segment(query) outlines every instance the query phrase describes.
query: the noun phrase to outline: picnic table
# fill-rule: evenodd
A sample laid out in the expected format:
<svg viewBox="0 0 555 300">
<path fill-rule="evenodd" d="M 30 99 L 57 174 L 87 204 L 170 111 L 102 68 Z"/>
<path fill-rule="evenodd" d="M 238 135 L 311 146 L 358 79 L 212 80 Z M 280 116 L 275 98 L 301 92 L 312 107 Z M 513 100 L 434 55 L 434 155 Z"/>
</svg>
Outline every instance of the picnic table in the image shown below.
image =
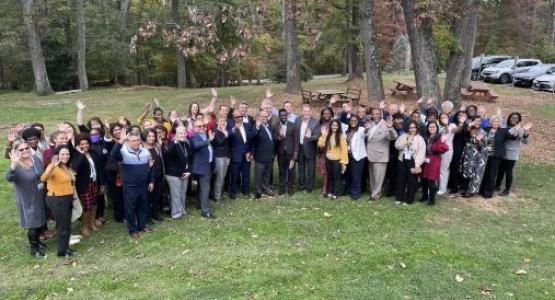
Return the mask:
<svg viewBox="0 0 555 300">
<path fill-rule="evenodd" d="M 498 97 L 497 93 L 490 88 L 486 83 L 482 82 L 472 82 L 469 87 L 465 89 L 463 88 L 461 92 L 464 99 L 467 100 L 481 101 L 494 102 Z"/>
<path fill-rule="evenodd" d="M 329 100 L 333 95 L 337 95 L 340 96 L 346 93 L 344 91 L 332 89 L 324 89 L 322 90 L 316 90 L 315 93 L 319 99 L 324 100 Z"/>
<path fill-rule="evenodd" d="M 392 91 L 392 95 L 408 95 L 415 94 L 416 89 L 416 85 L 414 82 L 402 80 L 394 80 L 395 85 L 396 86 L 388 88 Z"/>
</svg>

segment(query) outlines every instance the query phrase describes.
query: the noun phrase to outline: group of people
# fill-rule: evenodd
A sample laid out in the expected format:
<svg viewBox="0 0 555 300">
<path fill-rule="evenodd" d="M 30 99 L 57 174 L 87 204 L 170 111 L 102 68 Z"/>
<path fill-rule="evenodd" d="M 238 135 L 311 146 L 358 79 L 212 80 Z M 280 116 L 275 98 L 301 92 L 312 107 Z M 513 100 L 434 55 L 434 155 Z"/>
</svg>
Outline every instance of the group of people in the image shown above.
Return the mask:
<svg viewBox="0 0 555 300">
<path fill-rule="evenodd" d="M 214 218 L 210 200 L 221 203 L 226 192 L 230 201 L 241 195 L 251 198 L 251 172 L 254 168 L 254 199 L 292 194 L 302 190 L 310 193 L 316 190 L 316 173 L 321 174 L 321 195 L 332 200 L 345 195 L 357 201 L 367 189 L 370 201 L 376 201 L 384 195 L 394 196 L 397 204 L 413 204 L 418 189 L 422 190 L 420 201 L 434 206 L 437 195 L 453 194 L 468 197 L 478 194 L 490 199 L 497 189 L 503 197 L 511 191 L 514 164 L 519 158 L 521 143 L 528 143 L 532 123 L 522 124 L 522 114 L 513 111 L 504 121 L 499 110 L 489 116 L 484 108 L 472 105 L 456 109 L 449 100 L 436 107 L 434 99 L 419 99 L 414 110 L 407 114 L 405 105 L 378 103 L 373 108 L 348 102 L 342 104 L 342 109 L 335 109 L 338 99 L 334 96 L 316 117 L 310 104 L 303 104 L 298 116 L 294 111 L 292 103 L 286 100 L 281 108 L 275 107 L 271 91 L 267 91 L 260 107 L 254 116 L 249 115 L 249 104 L 230 97 L 230 103 L 218 103 L 217 91 L 212 88 L 212 99 L 207 107 L 202 109 L 197 102 L 191 103 L 185 116 L 173 110 L 166 115 L 156 99 L 154 107 L 149 103 L 134 125 L 122 115 L 116 122 L 108 122 L 98 117 L 92 117 L 85 123 L 83 117 L 86 105 L 77 101 L 77 128 L 69 122 L 59 123 L 56 131 L 47 138 L 43 124 L 17 125 L 10 130 L 6 155 L 12 161 L 5 176 L 13 185 L 21 226 L 27 230 L 32 256 L 43 257 L 46 246 L 43 241 L 48 235 L 47 220 L 52 218 L 56 223 L 57 256 L 71 256 L 74 252 L 69 248 L 72 216 L 76 206 L 81 206 L 80 233 L 85 237 L 99 231 L 103 223 L 106 199 L 110 204 L 115 222 L 125 222 L 130 236 L 137 241 L 143 233 L 152 232 L 151 223 L 163 220 L 162 213 L 167 212 L 174 221 L 187 215 L 186 199 L 192 194 L 192 182 L 196 182 L 196 205 L 204 218 Z M 276 160 L 278 173 L 277 180 L 272 179 Z M 273 181 L 277 181 L 277 191 L 273 187 Z"/>
</svg>

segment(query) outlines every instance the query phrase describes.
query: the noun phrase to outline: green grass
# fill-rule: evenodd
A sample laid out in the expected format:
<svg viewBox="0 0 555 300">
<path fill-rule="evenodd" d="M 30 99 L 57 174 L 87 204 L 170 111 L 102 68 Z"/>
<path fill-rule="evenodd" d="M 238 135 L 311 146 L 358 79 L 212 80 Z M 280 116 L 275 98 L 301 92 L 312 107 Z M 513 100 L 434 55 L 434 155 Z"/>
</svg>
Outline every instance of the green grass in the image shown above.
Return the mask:
<svg viewBox="0 0 555 300">
<path fill-rule="evenodd" d="M 356 202 L 342 198 L 334 203 L 316 194 L 297 193 L 294 197 L 256 201 L 241 199 L 214 209 L 218 219 L 210 221 L 202 219 L 194 207 L 189 207 L 189 215 L 179 222 L 165 221 L 155 226 L 156 232 L 143 237 L 138 245 L 131 243 L 123 226 L 110 220 L 100 233 L 76 245 L 78 264 L 66 267 L 55 255 L 55 241 L 49 241 L 48 259 L 38 260 L 29 257 L 25 231 L 19 227 L 9 184 L 0 179 L 0 299 L 104 298 L 163 299 L 169 298 L 206 299 L 224 298 L 337 299 L 480 299 L 482 289 L 491 289 L 490 294 L 499 299 L 553 299 L 555 294 L 555 237 L 553 229 L 555 204 L 552 197 L 555 193 L 554 165 L 538 165 L 523 161 L 517 164 L 515 186 L 517 195 L 500 202 L 497 213 L 443 198 L 432 208 L 423 205 L 397 206 L 389 197 L 373 204 L 363 200 Z M 84 99 L 94 114 L 116 116 L 122 110 L 128 115 L 140 111 L 132 104 L 140 104 L 156 96 L 166 108 L 178 104 L 184 109 L 191 99 L 208 100 L 209 90 L 202 89 L 183 92 L 169 89 L 136 91 L 105 89 L 75 95 L 47 97 L 48 101 L 71 103 L 78 97 Z M 60 106 L 39 106 L 44 101 L 29 94 L 3 94 L 0 103 L 0 123 L 40 120 L 52 126 L 57 120 L 73 119 L 74 109 Z M 264 86 L 221 89 L 222 96 L 234 94 L 248 100 L 260 100 Z M 342 79 L 309 82 L 309 87 L 337 86 Z M 2 172 L 7 168 L 7 161 L 1 160 L 0 167 Z M 527 275 L 515 275 L 519 269 L 527 270 Z M 457 274 L 465 279 L 459 283 L 454 279 Z M 284 85 L 273 85 L 278 93 Z"/>
<path fill-rule="evenodd" d="M 535 108 L 534 111 L 540 115 L 547 118 L 555 118 L 555 104 L 547 104 Z"/>
</svg>

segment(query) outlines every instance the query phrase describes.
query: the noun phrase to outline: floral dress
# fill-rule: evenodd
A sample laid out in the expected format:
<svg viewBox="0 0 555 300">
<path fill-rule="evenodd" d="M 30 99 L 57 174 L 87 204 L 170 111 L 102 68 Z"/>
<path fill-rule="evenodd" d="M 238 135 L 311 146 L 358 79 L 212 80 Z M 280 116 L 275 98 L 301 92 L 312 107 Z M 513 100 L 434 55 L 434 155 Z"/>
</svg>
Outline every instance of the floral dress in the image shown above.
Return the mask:
<svg viewBox="0 0 555 300">
<path fill-rule="evenodd" d="M 484 175 L 488 155 L 487 146 L 487 134 L 483 129 L 479 129 L 475 134 L 471 135 L 463 150 L 460 167 L 460 171 L 465 179 L 469 180 L 467 189 L 467 193 L 473 194 L 478 192 Z M 482 135 L 484 140 L 478 140 L 476 136 Z"/>
</svg>

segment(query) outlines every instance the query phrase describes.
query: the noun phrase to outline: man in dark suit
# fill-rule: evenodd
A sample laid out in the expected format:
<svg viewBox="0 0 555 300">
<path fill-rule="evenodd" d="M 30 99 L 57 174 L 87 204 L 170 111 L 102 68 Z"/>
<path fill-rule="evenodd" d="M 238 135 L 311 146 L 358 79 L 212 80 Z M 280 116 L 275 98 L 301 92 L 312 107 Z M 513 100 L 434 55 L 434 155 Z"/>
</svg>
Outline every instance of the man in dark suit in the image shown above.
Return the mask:
<svg viewBox="0 0 555 300">
<path fill-rule="evenodd" d="M 250 162 L 252 158 L 251 144 L 252 132 L 251 127 L 249 124 L 242 122 L 243 118 L 240 112 L 237 111 L 233 113 L 234 119 L 234 124 L 229 130 L 229 139 L 231 154 L 230 165 L 231 163 L 230 183 L 230 187 L 229 191 L 231 199 L 235 199 L 237 192 L 237 182 L 239 177 L 241 177 L 242 193 L 247 197 L 249 192 L 250 168 Z"/>
<path fill-rule="evenodd" d="M 300 189 L 306 189 L 307 192 L 311 192 L 314 188 L 316 158 L 318 153 L 317 142 L 320 135 L 320 128 L 319 121 L 315 118 L 311 116 L 311 108 L 309 104 L 304 104 L 302 108 L 301 115 L 296 119 L 295 126 L 297 133 L 299 143 L 298 156 L 299 181 Z"/>
<path fill-rule="evenodd" d="M 253 147 L 255 166 L 255 198 L 259 199 L 263 193 L 267 194 L 269 196 L 273 196 L 270 185 L 270 174 L 272 173 L 274 152 L 275 149 L 274 144 L 274 137 L 268 121 L 268 114 L 265 110 L 260 111 L 256 122 L 256 126 L 253 132 Z"/>
<path fill-rule="evenodd" d="M 210 211 L 209 191 L 210 193 L 210 181 L 212 170 L 211 165 L 214 156 L 212 147 L 210 141 L 214 139 L 214 135 L 211 131 L 210 136 L 207 135 L 206 126 L 202 121 L 196 121 L 194 124 L 194 133 L 191 139 L 191 143 L 194 154 L 193 156 L 191 172 L 196 178 L 200 188 L 199 197 L 201 205 L 202 215 L 203 217 L 211 219 L 216 217 Z"/>
<path fill-rule="evenodd" d="M 273 129 L 273 133 L 279 169 L 279 195 L 284 194 L 287 187 L 287 191 L 291 196 L 294 192 L 294 169 L 298 151 L 298 143 L 297 132 L 295 128 L 295 124 L 287 120 L 288 114 L 285 109 L 280 109 L 278 113 L 279 122 Z"/>
</svg>

